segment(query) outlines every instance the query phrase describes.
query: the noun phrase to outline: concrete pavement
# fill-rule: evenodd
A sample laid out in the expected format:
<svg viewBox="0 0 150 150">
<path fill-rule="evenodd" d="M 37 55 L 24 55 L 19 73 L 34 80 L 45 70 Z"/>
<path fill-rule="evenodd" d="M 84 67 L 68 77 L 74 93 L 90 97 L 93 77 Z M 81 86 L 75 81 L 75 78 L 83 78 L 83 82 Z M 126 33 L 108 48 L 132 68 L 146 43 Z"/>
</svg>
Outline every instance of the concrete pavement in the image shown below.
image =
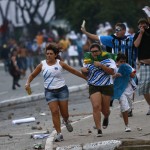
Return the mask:
<svg viewBox="0 0 150 150">
<path fill-rule="evenodd" d="M 120 116 L 120 109 L 117 101 L 115 101 L 113 108 L 112 107 L 111 111 L 108 129 L 103 129 L 103 137 L 96 137 L 97 130 L 93 129 L 93 127 L 94 123 L 92 115 L 90 115 L 78 121 L 72 123 L 74 130 L 72 133 L 69 133 L 63 125 L 62 129 L 62 133 L 64 136 L 64 141 L 62 142 L 53 142 L 54 135 L 57 133 L 54 130 L 50 137 L 46 140 L 45 150 L 98 150 L 112 150 L 118 147 L 119 148 L 123 150 L 123 148 L 131 147 L 134 150 L 133 148 L 138 148 L 138 150 L 149 150 L 150 148 L 150 116 L 145 116 L 148 107 L 145 101 L 146 100 L 139 100 L 134 103 L 134 116 L 129 118 L 129 121 L 132 132 L 126 132 L 125 133 L 124 128 L 125 130 L 123 120 Z"/>
<path fill-rule="evenodd" d="M 135 99 L 136 99 L 134 106 L 134 116 L 130 118 L 129 119 L 130 125 L 132 129 L 132 132 L 128 133 L 124 132 L 124 126 L 122 118 L 121 119 L 119 115 L 120 113 L 119 106 L 117 100 L 114 104 L 114 107 L 112 108 L 110 117 L 110 121 L 109 125 L 107 129 L 103 130 L 103 137 L 96 138 L 96 132 L 93 128 L 94 123 L 91 114 L 90 115 L 72 123 L 74 130 L 71 134 L 67 132 L 65 127 L 63 125 L 62 130 L 62 132 L 64 136 L 64 141 L 62 142 L 57 143 L 53 142 L 53 139 L 56 132 L 54 130 L 51 134 L 47 139 L 46 142 L 45 146 L 45 150 L 54 150 L 52 149 L 61 150 L 68 150 L 66 149 L 75 150 L 83 150 L 81 149 L 88 150 L 93 150 L 100 149 L 107 150 L 107 149 L 111 150 L 117 147 L 121 146 L 134 145 L 134 147 L 141 147 L 145 149 L 146 150 L 150 149 L 150 129 L 149 131 L 150 125 L 150 116 L 145 115 L 147 111 L 148 107 L 145 101 L 146 100 L 142 100 L 143 98 L 137 96 Z M 35 100 L 44 98 L 44 94 L 38 91 L 42 91 L 41 88 L 36 91 L 34 91 L 33 95 L 29 96 L 27 96 L 25 92 L 23 94 L 22 90 L 24 90 L 22 86 L 22 89 L 17 89 L 16 91 L 12 91 L 10 92 L 14 93 L 13 98 L 9 98 L 9 91 L 7 92 L 8 94 L 4 96 L 4 94 L 0 97 L 6 97 L 0 100 L 0 107 L 11 106 L 9 105 L 18 104 L 24 102 L 34 101 Z M 79 80 L 75 81 L 74 80 L 73 81 L 74 77 L 72 78 L 66 74 L 66 79 L 70 79 L 69 84 L 70 82 L 69 88 L 70 92 L 75 92 L 83 90 L 87 88 L 87 84 L 85 82 L 81 83 Z M 23 87 L 25 80 L 20 81 Z M 5 91 L 1 91 L 1 94 L 6 92 L 6 90 L 2 88 Z M 73 86 L 77 81 L 79 81 L 80 82 L 76 84 L 78 85 Z M 8 81 L 8 76 L 7 79 Z"/>
</svg>

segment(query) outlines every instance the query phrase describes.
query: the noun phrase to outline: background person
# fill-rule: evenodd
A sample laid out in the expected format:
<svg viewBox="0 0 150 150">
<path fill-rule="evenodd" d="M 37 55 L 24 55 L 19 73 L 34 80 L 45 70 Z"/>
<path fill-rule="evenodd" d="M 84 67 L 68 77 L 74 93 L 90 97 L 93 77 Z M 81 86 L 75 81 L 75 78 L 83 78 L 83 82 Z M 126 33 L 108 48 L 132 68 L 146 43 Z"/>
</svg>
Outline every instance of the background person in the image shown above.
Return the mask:
<svg viewBox="0 0 150 150">
<path fill-rule="evenodd" d="M 10 59 L 9 70 L 10 75 L 13 77 L 12 89 L 15 90 L 17 85 L 17 87 L 18 87 L 22 86 L 17 82 L 19 82 L 22 71 L 19 69 L 18 63 L 18 59 L 17 54 L 18 56 L 17 50 L 13 50 L 11 53 Z"/>
<path fill-rule="evenodd" d="M 139 31 L 135 34 L 134 39 L 134 44 L 138 49 L 138 60 L 140 64 L 140 68 L 139 70 L 140 74 L 139 81 L 139 95 L 144 95 L 144 97 L 147 102 L 149 106 L 149 111 L 148 109 L 147 115 L 150 115 L 150 17 L 149 19 L 148 17 L 149 21 L 147 19 L 143 18 L 141 18 L 140 20 L 139 18 L 138 25 Z"/>
<path fill-rule="evenodd" d="M 86 79 L 83 74 L 68 65 L 62 61 L 60 59 L 59 55 L 58 55 L 61 49 L 59 46 L 54 43 L 48 43 L 46 47 L 46 60 L 43 60 L 35 69 L 29 76 L 27 80 L 25 85 L 25 89 L 28 90 L 30 89 L 30 82 L 41 72 L 42 72 L 44 80 L 45 96 L 47 102 L 49 106 L 50 111 L 51 111 L 53 123 L 56 130 L 57 134 L 54 140 L 55 142 L 59 142 L 63 140 L 63 136 L 61 133 L 61 127 L 60 114 L 62 115 L 64 123 L 66 126 L 69 132 L 71 132 L 74 130 L 73 129 L 69 121 L 68 104 L 69 93 L 68 88 L 62 75 L 62 73 L 63 69 L 64 69 L 84 79 Z"/>
</svg>

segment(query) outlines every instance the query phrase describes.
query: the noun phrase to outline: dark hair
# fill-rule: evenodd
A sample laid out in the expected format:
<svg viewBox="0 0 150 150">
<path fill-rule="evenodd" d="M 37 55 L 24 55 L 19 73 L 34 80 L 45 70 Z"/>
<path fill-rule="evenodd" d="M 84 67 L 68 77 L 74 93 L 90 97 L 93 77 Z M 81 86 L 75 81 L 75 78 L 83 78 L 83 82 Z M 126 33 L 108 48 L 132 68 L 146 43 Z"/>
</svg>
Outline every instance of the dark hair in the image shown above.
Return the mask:
<svg viewBox="0 0 150 150">
<path fill-rule="evenodd" d="M 117 56 L 116 61 L 117 63 L 120 59 L 125 60 L 127 59 L 125 54 L 122 53 L 118 53 Z"/>
<path fill-rule="evenodd" d="M 52 42 L 50 43 L 49 43 L 46 45 L 45 52 L 47 52 L 47 50 L 52 50 L 54 53 L 55 54 L 57 55 L 56 59 L 58 59 L 62 60 L 62 59 L 59 54 L 60 51 L 61 53 L 62 48 L 59 44 Z"/>
<path fill-rule="evenodd" d="M 126 28 L 125 24 L 121 23 L 117 23 L 115 26 L 115 27 L 118 26 L 122 29 L 125 30 L 126 30 Z"/>
<path fill-rule="evenodd" d="M 145 18 L 140 18 L 138 22 L 138 26 L 140 23 L 147 23 L 145 24 L 149 25 L 148 20 Z"/>
<path fill-rule="evenodd" d="M 102 50 L 101 46 L 97 43 L 92 43 L 90 47 L 90 50 L 95 47 L 96 47 L 101 51 Z"/>
</svg>

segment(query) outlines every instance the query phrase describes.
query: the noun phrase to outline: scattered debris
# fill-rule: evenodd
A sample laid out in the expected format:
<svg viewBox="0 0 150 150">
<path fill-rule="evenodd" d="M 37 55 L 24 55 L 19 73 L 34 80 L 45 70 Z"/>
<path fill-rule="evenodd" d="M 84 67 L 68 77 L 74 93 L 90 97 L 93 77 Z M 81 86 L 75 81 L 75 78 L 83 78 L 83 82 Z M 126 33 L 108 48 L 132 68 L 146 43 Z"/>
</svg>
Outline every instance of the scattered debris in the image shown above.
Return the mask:
<svg viewBox="0 0 150 150">
<path fill-rule="evenodd" d="M 42 127 L 32 126 L 32 128 L 30 129 L 35 130 L 42 130 Z"/>
<path fill-rule="evenodd" d="M 36 124 L 40 124 L 39 120 Z"/>
<path fill-rule="evenodd" d="M 15 113 L 11 113 L 9 114 L 8 115 L 8 119 L 12 119 L 12 117 L 14 114 Z"/>
<path fill-rule="evenodd" d="M 137 128 L 138 131 L 142 131 L 142 128 L 138 127 Z"/>
<path fill-rule="evenodd" d="M 0 137 L 6 137 L 13 138 L 13 136 L 9 134 L 0 134 Z"/>
<path fill-rule="evenodd" d="M 47 114 L 43 112 L 39 114 L 42 116 L 45 116 Z"/>
<path fill-rule="evenodd" d="M 89 129 L 88 128 L 88 133 L 92 133 L 93 132 Z"/>
<path fill-rule="evenodd" d="M 24 123 L 31 122 L 35 121 L 35 117 L 31 117 L 29 118 L 17 119 L 12 121 L 13 124 L 19 124 Z"/>
<path fill-rule="evenodd" d="M 44 146 L 40 143 L 38 144 L 34 144 L 33 148 L 36 149 L 40 150 L 44 149 Z"/>
<path fill-rule="evenodd" d="M 36 139 L 42 139 L 46 138 L 51 134 L 46 134 L 40 133 L 42 134 L 37 134 L 31 135 L 31 138 Z"/>
</svg>

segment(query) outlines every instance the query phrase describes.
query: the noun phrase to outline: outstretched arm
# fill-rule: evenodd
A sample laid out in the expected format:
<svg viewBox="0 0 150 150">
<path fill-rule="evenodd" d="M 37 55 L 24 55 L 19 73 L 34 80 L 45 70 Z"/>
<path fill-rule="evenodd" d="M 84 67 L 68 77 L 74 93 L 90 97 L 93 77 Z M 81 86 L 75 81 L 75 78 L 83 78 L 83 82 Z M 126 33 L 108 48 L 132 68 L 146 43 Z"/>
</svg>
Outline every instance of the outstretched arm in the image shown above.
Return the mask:
<svg viewBox="0 0 150 150">
<path fill-rule="evenodd" d="M 60 60 L 60 65 L 66 70 L 73 74 L 86 80 L 88 79 L 80 72 L 70 66 L 65 63 L 61 61 Z"/>
</svg>

